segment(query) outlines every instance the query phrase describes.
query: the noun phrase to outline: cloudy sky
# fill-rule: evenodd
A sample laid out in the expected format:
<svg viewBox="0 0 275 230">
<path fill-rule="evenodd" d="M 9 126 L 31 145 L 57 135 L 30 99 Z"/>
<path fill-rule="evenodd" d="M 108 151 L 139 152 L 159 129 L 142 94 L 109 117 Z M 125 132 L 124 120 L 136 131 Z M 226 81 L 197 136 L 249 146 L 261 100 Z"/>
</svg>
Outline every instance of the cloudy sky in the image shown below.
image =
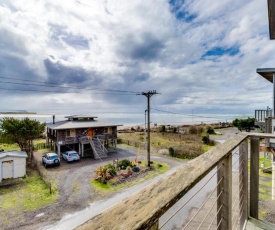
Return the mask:
<svg viewBox="0 0 275 230">
<path fill-rule="evenodd" d="M 275 67 L 275 43 L 269 39 L 267 8 L 267 1 L 259 0 L 225 0 L 221 1 L 205 0 L 130 0 L 54 0 L 31 0 L 27 1 L 15 0 L 0 0 L 0 110 L 13 110 L 22 109 L 42 113 L 77 114 L 81 113 L 98 115 L 102 113 L 125 112 L 130 113 L 143 112 L 146 107 L 146 97 L 135 94 L 155 90 L 161 94 L 152 96 L 152 108 L 179 113 L 191 113 L 192 110 L 213 113 L 225 112 L 232 113 L 253 113 L 254 109 L 263 109 L 271 105 L 273 85 L 256 73 L 256 68 Z"/>
</svg>

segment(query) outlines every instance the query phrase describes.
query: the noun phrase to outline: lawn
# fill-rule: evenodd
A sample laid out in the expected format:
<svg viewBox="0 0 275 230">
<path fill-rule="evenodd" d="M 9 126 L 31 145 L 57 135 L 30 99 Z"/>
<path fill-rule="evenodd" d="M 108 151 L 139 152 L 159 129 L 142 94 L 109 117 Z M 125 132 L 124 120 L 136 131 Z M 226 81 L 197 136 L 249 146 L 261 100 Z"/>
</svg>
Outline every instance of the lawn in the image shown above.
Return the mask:
<svg viewBox="0 0 275 230">
<path fill-rule="evenodd" d="M 36 171 L 31 171 L 30 176 L 27 176 L 20 181 L 19 183 L 12 186 L 8 188 L 0 188 L 0 211 L 1 209 L 0 221 L 3 225 L 1 227 L 8 225 L 14 221 L 23 222 L 24 220 L 23 215 L 24 211 L 33 211 L 55 202 L 56 202 L 58 194 L 55 190 L 51 195 L 47 185 L 43 181 L 39 175 Z M 9 218 L 4 217 L 6 216 L 10 217 L 14 215 L 15 219 Z M 4 214 L 7 213 L 7 215 Z"/>
</svg>

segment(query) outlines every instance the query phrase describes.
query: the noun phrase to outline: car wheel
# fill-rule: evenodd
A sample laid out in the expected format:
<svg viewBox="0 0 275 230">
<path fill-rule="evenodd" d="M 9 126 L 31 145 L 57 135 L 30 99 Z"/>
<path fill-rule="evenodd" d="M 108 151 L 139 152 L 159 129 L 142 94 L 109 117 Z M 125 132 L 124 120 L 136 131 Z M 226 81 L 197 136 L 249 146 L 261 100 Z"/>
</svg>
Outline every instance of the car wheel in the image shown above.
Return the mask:
<svg viewBox="0 0 275 230">
<path fill-rule="evenodd" d="M 59 162 L 56 158 L 54 161 L 54 165 L 55 163 L 57 165 Z"/>
<path fill-rule="evenodd" d="M 44 167 L 47 168 L 47 164 L 45 163 L 44 162 Z"/>
</svg>

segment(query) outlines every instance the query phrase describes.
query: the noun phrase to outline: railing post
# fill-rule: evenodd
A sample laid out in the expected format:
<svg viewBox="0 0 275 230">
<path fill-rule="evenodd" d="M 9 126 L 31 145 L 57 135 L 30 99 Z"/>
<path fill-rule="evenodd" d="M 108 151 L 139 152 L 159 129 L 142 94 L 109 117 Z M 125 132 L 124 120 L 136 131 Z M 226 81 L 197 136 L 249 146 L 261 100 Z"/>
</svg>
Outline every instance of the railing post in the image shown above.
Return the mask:
<svg viewBox="0 0 275 230">
<path fill-rule="evenodd" d="M 240 218 L 240 229 L 244 229 L 243 228 L 248 217 L 248 141 L 246 138 L 241 144 L 239 150 L 239 162 L 240 166 L 239 171 L 240 172 L 239 177 L 239 182 L 240 180 L 239 187 L 239 202 Z"/>
<path fill-rule="evenodd" d="M 250 146 L 251 150 L 250 163 L 250 216 L 256 219 L 258 219 L 258 210 L 259 202 L 258 204 L 259 198 L 259 138 L 253 137 L 251 137 L 251 142 Z"/>
<path fill-rule="evenodd" d="M 219 227 L 217 228 L 220 230 L 231 230 L 232 228 L 232 153 L 230 153 L 230 155 L 222 161 L 221 162 L 218 166 L 217 180 L 219 184 L 217 190 L 217 195 L 221 194 L 218 199 L 217 204 L 217 210 L 220 210 L 217 217 L 217 223 Z M 222 181 L 219 183 L 220 179 Z"/>
</svg>

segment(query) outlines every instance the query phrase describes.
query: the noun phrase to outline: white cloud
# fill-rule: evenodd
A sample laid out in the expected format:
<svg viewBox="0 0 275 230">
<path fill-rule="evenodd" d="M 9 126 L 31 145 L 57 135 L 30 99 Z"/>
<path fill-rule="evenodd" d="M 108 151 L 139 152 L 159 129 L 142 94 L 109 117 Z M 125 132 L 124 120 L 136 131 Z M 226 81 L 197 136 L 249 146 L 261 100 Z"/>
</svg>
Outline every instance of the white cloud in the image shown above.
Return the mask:
<svg viewBox="0 0 275 230">
<path fill-rule="evenodd" d="M 274 58 L 273 42 L 268 39 L 267 7 L 265 2 L 258 0 L 235 0 L 231 1 L 193 0 L 184 1 L 176 10 L 165 0 L 147 1 L 137 0 L 82 1 L 46 0 L 23 2 L 24 1 L 1 1 L 0 6 L 0 77 L 14 77 L 32 81 L 49 81 L 76 87 L 117 89 L 133 91 L 157 90 L 163 94 L 155 99 L 158 105 L 175 109 L 210 108 L 238 109 L 245 111 L 256 109 L 265 101 L 269 101 L 271 96 L 265 92 L 270 91 L 270 84 L 256 73 L 257 67 L 272 67 Z M 13 96 L 7 91 L 2 91 L 0 96 L 11 103 L 1 102 L 0 107 L 12 109 L 21 109 L 25 108 L 43 110 L 43 104 L 50 108 L 63 107 L 82 109 L 88 103 L 95 107 L 106 107 L 120 104 L 124 106 L 131 104 L 144 107 L 144 100 L 137 96 L 85 95 L 61 94 L 66 91 L 74 91 L 70 89 L 61 89 L 59 94 L 52 95 L 45 92 L 45 96 L 32 96 L 34 92 L 14 91 Z M 0 82 L 2 88 L 13 88 L 16 86 Z M 31 97 L 33 102 L 30 104 L 22 102 L 28 102 Z M 185 20 L 185 15 L 193 16 Z M 27 89 L 22 85 L 18 89 Z M 20 103 L 15 99 L 20 97 Z"/>
</svg>

